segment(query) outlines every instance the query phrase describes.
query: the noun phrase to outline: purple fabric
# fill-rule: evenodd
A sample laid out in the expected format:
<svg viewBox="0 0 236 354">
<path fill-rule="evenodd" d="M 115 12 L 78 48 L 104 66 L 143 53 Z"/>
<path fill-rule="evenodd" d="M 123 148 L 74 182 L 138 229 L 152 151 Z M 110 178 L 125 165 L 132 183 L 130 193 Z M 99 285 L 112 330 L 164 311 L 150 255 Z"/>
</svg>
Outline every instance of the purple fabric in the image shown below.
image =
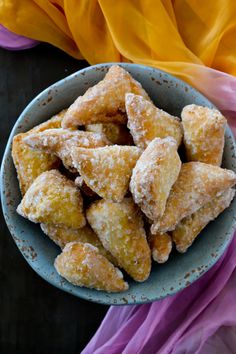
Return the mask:
<svg viewBox="0 0 236 354">
<path fill-rule="evenodd" d="M 236 271 L 234 270 L 236 265 L 236 233 L 233 241 L 226 252 L 213 268 L 192 285 L 175 295 L 153 303 L 144 305 L 116 307 L 111 307 L 97 332 L 88 345 L 81 354 L 137 354 L 165 354 L 169 353 L 180 354 L 215 354 L 215 341 L 207 342 L 207 339 L 216 333 L 221 326 L 229 326 L 236 325 L 236 303 L 235 299 L 236 291 Z M 230 351 L 224 351 L 227 347 L 221 339 L 222 354 L 231 353 Z"/>
<path fill-rule="evenodd" d="M 40 42 L 21 36 L 20 36 L 10 31 L 4 27 L 5 26 L 0 25 L 0 47 L 10 50 L 19 50 L 28 49 L 33 47 L 35 46 Z"/>
</svg>

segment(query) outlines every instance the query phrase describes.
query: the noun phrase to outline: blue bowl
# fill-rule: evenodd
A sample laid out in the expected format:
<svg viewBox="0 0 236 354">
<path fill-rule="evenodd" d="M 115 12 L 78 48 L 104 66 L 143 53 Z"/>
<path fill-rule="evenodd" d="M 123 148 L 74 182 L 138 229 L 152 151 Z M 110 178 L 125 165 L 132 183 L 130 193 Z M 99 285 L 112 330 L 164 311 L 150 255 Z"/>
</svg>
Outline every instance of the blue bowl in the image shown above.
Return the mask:
<svg viewBox="0 0 236 354">
<path fill-rule="evenodd" d="M 205 228 L 186 254 L 181 255 L 174 252 L 167 263 L 162 265 L 154 264 L 149 279 L 143 283 L 137 283 L 131 280 L 129 290 L 123 293 L 110 294 L 94 290 L 74 286 L 59 276 L 56 272 L 53 265 L 55 257 L 60 253 L 60 249 L 43 234 L 39 226 L 23 218 L 16 213 L 16 208 L 20 202 L 21 197 L 15 170 L 11 155 L 11 147 L 13 136 L 20 132 L 24 132 L 48 119 L 62 109 L 67 107 L 80 95 L 103 78 L 112 63 L 92 66 L 75 73 L 51 86 L 38 95 L 25 109 L 15 124 L 8 141 L 3 159 L 1 171 L 1 195 L 3 212 L 9 229 L 19 249 L 31 267 L 43 278 L 53 285 L 78 297 L 99 303 L 111 305 L 138 304 L 154 301 L 175 293 L 186 287 L 195 281 L 210 268 L 221 256 L 231 241 L 236 223 L 235 219 L 236 211 L 236 199 L 232 202 L 231 206 Z M 192 103 L 210 107 L 215 107 L 208 99 L 184 82 L 160 70 L 140 65 L 119 63 L 123 67 L 136 79 L 141 83 L 157 106 L 176 116 L 180 116 L 181 111 L 184 106 Z M 236 150 L 234 136 L 227 125 L 223 163 L 223 167 L 236 171 Z"/>
</svg>

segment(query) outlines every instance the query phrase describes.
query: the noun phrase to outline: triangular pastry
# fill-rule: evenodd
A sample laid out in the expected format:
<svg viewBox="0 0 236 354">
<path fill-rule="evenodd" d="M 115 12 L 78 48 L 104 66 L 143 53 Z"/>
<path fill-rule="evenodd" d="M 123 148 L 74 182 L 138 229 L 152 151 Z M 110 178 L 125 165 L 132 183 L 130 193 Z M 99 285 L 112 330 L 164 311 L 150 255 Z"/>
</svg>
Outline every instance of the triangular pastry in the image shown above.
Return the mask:
<svg viewBox="0 0 236 354">
<path fill-rule="evenodd" d="M 100 239 L 104 247 L 111 252 L 120 266 L 135 280 L 140 282 L 146 280 L 150 274 L 151 264 L 151 259 L 150 250 L 147 241 L 141 214 L 137 206 L 133 202 L 131 198 L 126 198 L 120 203 L 116 203 L 104 200 L 101 200 L 93 203 L 87 211 L 86 215 L 89 223 Z"/>
<path fill-rule="evenodd" d="M 125 101 L 126 101 L 126 110 L 128 118 L 128 126 L 134 141 L 135 145 L 141 148 L 145 149 L 152 140 L 157 137 L 164 138 L 169 136 L 173 137 L 176 141 L 178 146 L 180 145 L 182 138 L 182 129 L 181 124 L 179 118 L 172 116 L 166 112 L 154 106 L 154 104 L 147 100 L 143 97 L 131 93 L 127 93 Z"/>
<path fill-rule="evenodd" d="M 177 181 L 181 166 L 181 161 L 177 152 L 177 145 L 175 139 L 168 137 L 163 139 L 155 138 L 147 147 L 138 160 L 133 170 L 130 185 L 130 189 L 132 193 L 135 203 L 139 205 L 144 214 L 151 220 L 155 220 L 162 216 L 164 213 L 166 202 L 172 186 Z"/>
<path fill-rule="evenodd" d="M 29 219 L 31 221 L 37 223 L 50 223 L 71 228 L 79 228 L 85 226 L 86 222 L 83 212 L 83 201 L 80 192 L 72 182 L 62 175 L 56 170 L 52 170 L 43 173 L 35 179 L 27 191 L 16 211 L 22 216 Z"/>
<path fill-rule="evenodd" d="M 213 220 L 229 206 L 234 197 L 235 193 L 235 189 L 228 189 L 219 196 L 214 198 L 209 202 L 199 209 L 196 212 L 180 221 L 176 228 L 172 233 L 172 237 L 178 251 L 182 253 L 186 252 L 187 250 L 192 244 L 195 239 L 208 223 Z"/>
<path fill-rule="evenodd" d="M 122 272 L 108 261 L 104 256 L 100 254 L 98 249 L 89 243 L 72 242 L 67 244 L 60 255 L 56 259 L 54 264 L 57 272 L 71 283 L 78 286 L 92 288 L 109 292 L 120 292 L 128 289 L 128 284 L 124 281 Z"/>
<path fill-rule="evenodd" d="M 76 148 L 71 148 L 71 154 L 74 166 L 76 168 L 87 185 L 102 198 L 119 202 L 123 199 L 128 190 L 130 178 L 131 178 L 132 171 L 141 153 L 139 148 L 132 146 L 122 146 L 115 145 L 92 149 Z"/>
<path fill-rule="evenodd" d="M 221 165 L 224 146 L 224 136 L 226 124 L 226 120 L 218 110 L 192 104 L 185 107 L 184 108 L 181 115 L 184 132 L 184 142 L 188 161 L 198 161 L 220 166 Z"/>
<path fill-rule="evenodd" d="M 88 148 L 101 147 L 110 144 L 105 135 L 100 133 L 95 133 L 76 130 L 62 129 L 51 129 L 47 130 L 37 133 L 33 133 L 28 135 L 24 138 L 24 142 L 32 148 L 54 154 L 60 158 L 67 169 L 73 170 L 73 166 L 71 156 L 71 150 L 72 146 Z"/>
<path fill-rule="evenodd" d="M 118 123 L 125 124 L 127 120 L 125 112 L 125 93 L 132 92 L 143 96 L 147 99 L 149 99 L 148 95 L 137 81 L 135 81 L 127 71 L 117 65 L 111 67 L 105 76 L 104 79 L 94 86 L 88 89 L 83 96 L 78 97 L 74 103 L 69 108 L 63 120 L 62 124 L 63 128 L 77 127 L 77 126 L 95 123 Z"/>
<path fill-rule="evenodd" d="M 213 198 L 218 196 L 227 189 L 235 185 L 236 181 L 236 176 L 233 171 L 225 169 L 212 165 L 199 162 L 189 162 L 184 164 L 183 164 L 178 178 L 172 188 L 167 202 L 165 211 L 163 216 L 152 225 L 151 229 L 152 233 L 170 231 L 174 230 L 177 224 L 184 218 L 192 214 Z"/>
<path fill-rule="evenodd" d="M 62 119 L 65 113 L 65 109 L 50 119 L 37 126 L 25 133 L 21 133 L 16 135 L 13 139 L 12 148 L 12 156 L 15 167 L 17 172 L 17 176 L 19 181 L 20 189 L 23 196 L 27 190 L 34 180 L 38 176 L 45 171 L 57 168 L 60 164 L 60 160 L 55 156 L 46 152 L 42 152 L 36 151 L 30 148 L 24 141 L 25 137 L 33 133 L 37 133 L 45 130 L 51 128 L 60 128 Z"/>
</svg>

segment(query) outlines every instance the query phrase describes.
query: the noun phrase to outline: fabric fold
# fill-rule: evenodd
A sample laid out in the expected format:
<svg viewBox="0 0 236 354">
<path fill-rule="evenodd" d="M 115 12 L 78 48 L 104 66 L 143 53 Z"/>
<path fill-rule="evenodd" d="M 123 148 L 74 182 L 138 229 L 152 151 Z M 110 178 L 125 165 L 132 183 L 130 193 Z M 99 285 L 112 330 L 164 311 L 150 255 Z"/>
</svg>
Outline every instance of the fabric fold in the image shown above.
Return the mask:
<svg viewBox="0 0 236 354">
<path fill-rule="evenodd" d="M 0 23 L 0 47 L 10 50 L 22 50 L 31 48 L 37 45 L 38 43 L 37 41 L 21 36 L 18 35 L 8 30 L 3 26 Z"/>
</svg>

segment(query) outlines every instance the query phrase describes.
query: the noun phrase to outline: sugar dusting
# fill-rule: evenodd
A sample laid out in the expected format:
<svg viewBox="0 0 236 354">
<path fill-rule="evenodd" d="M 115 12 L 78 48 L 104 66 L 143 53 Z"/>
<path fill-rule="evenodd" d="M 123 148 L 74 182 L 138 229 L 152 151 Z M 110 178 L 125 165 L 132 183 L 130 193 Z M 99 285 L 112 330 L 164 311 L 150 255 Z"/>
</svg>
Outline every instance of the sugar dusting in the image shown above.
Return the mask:
<svg viewBox="0 0 236 354">
<path fill-rule="evenodd" d="M 73 171 L 74 170 L 72 161 L 71 156 L 71 151 L 72 147 L 78 147 L 91 148 L 105 146 L 110 144 L 105 135 L 101 133 L 95 133 L 75 130 L 63 129 L 50 129 L 42 132 L 30 134 L 24 138 L 24 142 L 30 146 L 31 148 L 44 151 L 48 153 L 54 154 L 60 158 L 66 168 Z"/>
<path fill-rule="evenodd" d="M 104 290 L 108 292 L 118 292 L 128 290 L 128 284 L 123 279 L 123 275 L 120 270 L 112 265 L 106 258 L 101 255 L 96 247 L 88 243 L 73 242 L 66 245 L 62 253 L 55 259 L 55 267 L 58 273 L 72 283 L 79 286 L 85 286 L 90 288 L 94 288 L 98 290 Z"/>
<path fill-rule="evenodd" d="M 151 266 L 150 251 L 146 238 L 142 217 L 139 210 L 133 202 L 131 198 L 126 198 L 120 203 L 116 203 L 103 200 L 93 203 L 87 211 L 87 219 L 92 227 L 99 237 L 104 247 L 112 253 L 117 260 L 120 267 L 122 268 L 137 281 L 145 281 L 149 275 Z"/>
<path fill-rule="evenodd" d="M 128 126 L 133 137 L 135 143 L 139 148 L 145 149 L 152 140 L 157 137 L 164 138 L 169 136 L 173 137 L 176 141 L 179 146 L 182 139 L 182 127 L 179 118 L 172 116 L 166 112 L 156 107 L 150 102 L 146 100 L 141 96 L 135 95 L 131 93 L 127 93 L 125 98 L 127 115 L 128 117 Z"/>
<path fill-rule="evenodd" d="M 62 124 L 63 128 L 73 127 L 95 123 L 115 123 L 126 124 L 127 120 L 125 113 L 125 94 L 131 92 L 137 93 L 144 96 L 147 99 L 149 99 L 148 95 L 141 86 L 141 84 L 134 80 L 129 73 L 119 66 L 114 65 L 109 70 L 104 79 L 94 86 L 87 90 L 83 96 L 78 97 L 74 103 L 69 108 L 63 120 Z"/>
<path fill-rule="evenodd" d="M 131 178 L 132 171 L 141 152 L 139 148 L 132 146 L 121 146 L 116 145 L 112 146 L 108 146 L 94 149 L 72 148 L 71 153 L 74 166 L 78 171 L 88 186 L 101 197 L 109 200 L 120 201 L 123 199 L 128 190 L 130 178 Z"/>
<path fill-rule="evenodd" d="M 224 192 L 210 201 L 191 215 L 185 218 L 178 224 L 176 228 L 172 233 L 173 241 L 175 242 L 177 250 L 182 253 L 186 252 L 187 250 L 192 244 L 195 239 L 202 230 L 209 222 L 213 220 L 222 212 L 229 206 L 234 197 L 235 193 L 235 189 L 229 189 Z"/>
<path fill-rule="evenodd" d="M 27 191 L 16 211 L 23 216 L 34 222 L 50 223 L 67 226 L 73 228 L 79 228 L 84 226 L 86 222 L 83 212 L 83 200 L 79 191 L 75 186 L 73 182 L 67 179 L 56 170 L 52 170 L 43 173 L 38 177 L 36 179 Z"/>
<path fill-rule="evenodd" d="M 220 166 L 221 165 L 224 146 L 224 136 L 226 124 L 226 120 L 218 110 L 192 104 L 185 107 L 184 108 L 181 115 L 184 131 L 184 140 L 188 161 L 198 161 Z"/>
<path fill-rule="evenodd" d="M 180 172 L 181 162 L 177 152 L 177 145 L 175 140 L 171 137 L 164 138 L 166 139 L 155 138 L 141 155 L 133 171 L 130 184 L 130 188 L 135 202 L 139 205 L 144 214 L 151 220 L 156 220 L 164 214 L 166 202 L 172 186 L 176 181 Z"/>
<path fill-rule="evenodd" d="M 183 163 L 179 176 L 170 193 L 166 206 L 165 212 L 162 218 L 153 224 L 151 228 L 151 232 L 154 233 L 157 231 L 162 232 L 170 231 L 174 230 L 177 224 L 184 218 L 192 214 L 209 201 L 216 196 L 236 184 L 236 177 L 235 172 L 215 166 L 199 162 Z"/>
</svg>

